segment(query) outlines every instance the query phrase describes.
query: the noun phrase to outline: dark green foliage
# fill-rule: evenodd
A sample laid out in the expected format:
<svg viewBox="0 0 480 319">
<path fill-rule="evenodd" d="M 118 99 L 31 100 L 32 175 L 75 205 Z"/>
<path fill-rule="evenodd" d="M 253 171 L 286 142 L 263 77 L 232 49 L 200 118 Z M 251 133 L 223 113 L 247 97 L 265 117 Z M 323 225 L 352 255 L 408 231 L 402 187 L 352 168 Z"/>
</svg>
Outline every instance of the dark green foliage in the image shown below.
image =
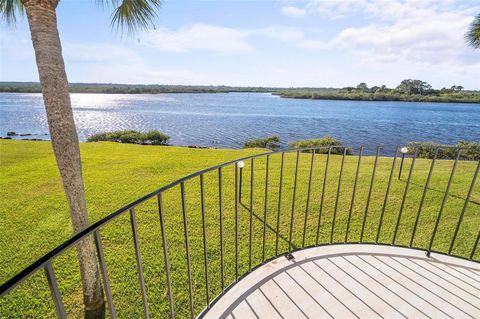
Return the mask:
<svg viewBox="0 0 480 319">
<path fill-rule="evenodd" d="M 403 94 L 411 95 L 414 94 L 427 95 L 433 91 L 432 86 L 427 83 L 423 81 L 419 80 L 407 79 L 405 80 L 404 80 L 399 84 L 395 90 Z"/>
<path fill-rule="evenodd" d="M 276 149 L 280 147 L 280 137 L 275 135 L 274 136 L 270 136 L 261 138 L 253 139 L 246 141 L 243 146 L 245 148 L 261 148 Z"/>
<path fill-rule="evenodd" d="M 124 143 L 139 144 L 164 145 L 167 145 L 168 141 L 170 138 L 169 136 L 157 130 L 152 130 L 145 133 L 140 132 L 132 130 L 124 130 L 122 131 L 116 131 L 108 133 L 101 133 L 93 135 L 87 138 L 87 142 L 91 142 L 108 141 Z"/>
<path fill-rule="evenodd" d="M 319 147 L 334 146 L 338 146 L 331 149 L 331 154 L 343 154 L 344 150 L 344 146 L 343 142 L 331 136 L 325 136 L 320 138 L 314 139 L 309 139 L 296 141 L 288 143 L 289 147 L 294 149 L 305 148 Z M 328 148 L 315 149 L 315 153 L 319 153 L 324 154 L 328 153 Z M 347 148 L 347 155 L 351 155 L 353 151 L 349 148 Z M 311 152 L 307 150 L 306 152 Z"/>
<path fill-rule="evenodd" d="M 145 140 L 145 142 L 148 142 L 149 144 L 156 145 L 166 145 L 170 137 L 167 135 L 157 130 L 151 130 L 144 134 Z"/>
<path fill-rule="evenodd" d="M 161 0 L 108 0 L 110 1 L 103 1 L 113 6 L 114 10 L 112 14 L 112 25 L 123 30 L 125 29 L 130 33 L 134 33 L 142 29 L 147 29 L 153 22 L 157 16 L 156 12 L 161 7 Z M 97 2 L 102 2 L 102 0 L 97 0 Z"/>
<path fill-rule="evenodd" d="M 434 155 L 436 147 L 438 148 L 437 159 L 451 159 L 455 158 L 456 154 L 456 149 L 450 145 L 440 144 L 432 142 L 419 142 L 413 141 L 408 143 L 408 150 L 409 148 L 408 154 L 414 154 L 415 150 L 417 151 L 417 158 L 427 158 L 432 159 Z"/>
<path fill-rule="evenodd" d="M 477 14 L 470 26 L 469 30 L 465 36 L 468 44 L 474 48 L 480 49 L 480 13 L 478 14 Z"/>
<path fill-rule="evenodd" d="M 435 90 L 427 83 L 421 80 L 405 79 L 394 89 L 388 88 L 384 85 L 380 86 L 374 86 L 370 88 L 363 82 L 355 87 L 347 87 L 340 89 L 331 90 L 319 89 L 296 89 L 278 90 L 273 94 L 288 98 L 314 99 L 335 100 L 352 100 L 375 101 L 393 101 L 426 102 L 480 103 L 480 95 L 478 91 L 463 91 L 463 87 L 459 85 L 455 85 L 450 88 L 443 88 L 439 90 Z"/>
<path fill-rule="evenodd" d="M 457 155 L 458 150 L 461 148 L 460 159 L 469 160 L 480 160 L 480 143 L 472 142 L 461 140 L 455 146 L 440 144 L 432 142 L 409 142 L 408 145 L 409 150 L 408 154 L 413 154 L 417 149 L 417 157 L 422 158 L 433 158 L 436 148 L 438 148 L 437 159 L 455 159 Z"/>
<path fill-rule="evenodd" d="M 470 142 L 462 140 L 457 143 L 457 148 L 461 148 L 462 150 L 461 156 L 466 159 L 473 160 L 480 160 L 480 143 L 476 142 Z"/>
<path fill-rule="evenodd" d="M 69 83 L 70 93 L 94 93 L 117 94 L 149 94 L 172 93 L 219 93 L 242 92 L 272 92 L 276 89 L 267 87 L 243 87 L 221 86 L 201 86 L 179 85 L 156 85 L 126 84 L 113 84 L 91 83 Z M 40 93 L 41 91 L 40 84 L 37 82 L 0 82 L 0 92 L 25 93 Z"/>
<path fill-rule="evenodd" d="M 0 8 L 1 20 L 7 24 L 15 25 L 17 14 L 23 14 L 24 12 L 23 2 L 20 0 L 0 0 Z"/>
</svg>

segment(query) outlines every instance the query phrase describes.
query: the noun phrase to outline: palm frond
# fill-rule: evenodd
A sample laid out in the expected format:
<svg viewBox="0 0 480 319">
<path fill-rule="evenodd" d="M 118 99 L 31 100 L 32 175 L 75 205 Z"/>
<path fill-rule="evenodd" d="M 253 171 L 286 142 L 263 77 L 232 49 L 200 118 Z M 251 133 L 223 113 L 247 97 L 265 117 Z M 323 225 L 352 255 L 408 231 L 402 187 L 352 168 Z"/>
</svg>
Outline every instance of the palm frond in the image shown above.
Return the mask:
<svg viewBox="0 0 480 319">
<path fill-rule="evenodd" d="M 141 29 L 145 29 L 153 25 L 154 20 L 157 16 L 157 11 L 161 6 L 162 0 L 96 0 L 97 4 L 113 7 L 114 10 L 112 14 L 112 26 L 132 34 Z"/>
<path fill-rule="evenodd" d="M 0 0 L 0 8 L 1 20 L 6 23 L 10 25 L 14 25 L 16 21 L 17 14 L 23 14 L 24 10 L 23 4 L 22 4 L 21 0 Z"/>
<path fill-rule="evenodd" d="M 466 33 L 465 37 L 468 44 L 474 48 L 480 49 L 480 13 L 478 14 L 477 14 L 472 23 L 470 26 L 469 31 Z"/>
</svg>

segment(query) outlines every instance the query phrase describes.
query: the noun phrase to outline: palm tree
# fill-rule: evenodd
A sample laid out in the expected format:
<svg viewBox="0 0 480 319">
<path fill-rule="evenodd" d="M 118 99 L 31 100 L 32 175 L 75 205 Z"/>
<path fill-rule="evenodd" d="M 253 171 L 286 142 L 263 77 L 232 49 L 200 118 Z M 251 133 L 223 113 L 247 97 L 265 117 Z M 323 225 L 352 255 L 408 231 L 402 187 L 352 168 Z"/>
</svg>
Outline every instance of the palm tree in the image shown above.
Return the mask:
<svg viewBox="0 0 480 319">
<path fill-rule="evenodd" d="M 48 122 L 53 149 L 69 206 L 71 219 L 74 233 L 77 233 L 89 225 L 85 199 L 79 143 L 72 111 L 68 83 L 57 25 L 56 9 L 60 0 L 0 0 L 0 13 L 4 21 L 11 24 L 15 23 L 16 15 L 25 11 L 28 19 L 31 35 Z M 105 316 L 105 304 L 93 240 L 90 236 L 76 244 L 82 280 L 84 308 L 85 318 L 100 318 Z M 156 16 L 156 10 L 160 8 L 161 0 L 95 0 L 101 4 L 105 4 L 113 9 L 112 20 L 112 25 L 131 33 L 139 29 L 148 27 Z"/>
<path fill-rule="evenodd" d="M 470 26 L 469 30 L 466 34 L 465 36 L 468 43 L 468 44 L 474 48 L 480 49 L 480 13 L 478 14 L 477 14 Z"/>
</svg>

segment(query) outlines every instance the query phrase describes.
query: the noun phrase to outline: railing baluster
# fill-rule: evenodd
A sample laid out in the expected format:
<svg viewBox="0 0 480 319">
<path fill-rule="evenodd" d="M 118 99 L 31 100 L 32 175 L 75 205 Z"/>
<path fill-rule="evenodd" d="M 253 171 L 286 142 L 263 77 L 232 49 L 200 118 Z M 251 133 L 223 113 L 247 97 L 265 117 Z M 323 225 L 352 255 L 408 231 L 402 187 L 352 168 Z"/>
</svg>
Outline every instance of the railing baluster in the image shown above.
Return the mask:
<svg viewBox="0 0 480 319">
<path fill-rule="evenodd" d="M 159 218 L 160 222 L 161 231 L 162 245 L 164 257 L 166 276 L 168 293 L 170 310 L 170 315 L 171 319 L 175 318 L 173 298 L 171 284 L 171 280 L 170 267 L 166 237 L 165 225 L 164 218 L 162 198 L 162 193 L 158 193 L 157 197 L 158 201 Z"/>
<path fill-rule="evenodd" d="M 203 244 L 204 260 L 205 282 L 206 301 L 206 305 L 207 309 L 210 309 L 209 286 L 208 265 L 206 235 L 206 222 L 205 211 L 204 188 L 204 176 L 202 173 L 200 176 L 200 188 L 201 204 L 202 226 Z"/>
<path fill-rule="evenodd" d="M 472 260 L 475 254 L 480 238 L 480 230 L 477 235 L 476 239 L 471 252 L 469 259 Z"/>
<path fill-rule="evenodd" d="M 67 317 L 64 307 L 56 278 L 54 272 L 51 262 L 50 260 L 44 265 L 44 269 L 53 302 L 55 306 L 56 314 L 58 318 L 63 319 Z"/>
<path fill-rule="evenodd" d="M 360 242 L 363 242 L 364 233 L 370 202 L 374 183 L 375 179 L 376 170 L 380 151 L 381 147 L 377 146 L 376 150 L 376 154 L 372 174 L 371 181 L 367 198 L 367 200 L 364 217 L 362 225 L 361 235 L 360 238 Z"/>
<path fill-rule="evenodd" d="M 306 246 L 305 245 L 306 229 L 308 220 L 309 206 L 311 193 L 312 177 L 313 173 L 314 161 L 315 150 L 313 148 L 311 157 L 310 168 L 309 178 L 307 194 L 306 205 L 304 223 L 302 241 L 302 248 Z"/>
<path fill-rule="evenodd" d="M 461 213 L 459 217 L 451 243 L 449 249 L 448 254 L 452 254 L 451 253 L 453 249 L 458 232 L 461 224 L 463 220 L 464 215 L 469 202 L 470 202 L 470 198 L 474 188 L 479 171 L 480 167 L 480 161 L 479 159 L 472 181 L 466 198 Z"/>
<path fill-rule="evenodd" d="M 99 261 L 104 287 L 110 315 L 111 318 L 116 318 L 115 308 L 114 308 L 111 290 L 107 271 L 103 248 L 100 234 L 99 229 L 94 231 L 95 242 Z"/>
<path fill-rule="evenodd" d="M 385 213 L 388 201 L 391 185 L 393 178 L 396 161 L 398 154 L 399 148 L 397 147 L 395 151 L 395 155 L 393 159 L 392 164 L 391 170 L 389 178 L 386 192 L 383 204 L 378 226 L 376 238 L 375 242 L 378 243 L 381 230 L 383 224 L 383 220 Z"/>
<path fill-rule="evenodd" d="M 442 215 L 448 196 L 449 191 L 453 180 L 456 169 L 460 155 L 461 151 L 461 149 L 459 149 L 453 165 L 452 169 L 447 185 L 440 209 L 434 228 L 429 245 L 427 253 L 428 258 L 429 257 L 432 249 L 433 244 L 436 234 Z"/>
<path fill-rule="evenodd" d="M 343 174 L 344 165 L 347 149 L 345 146 L 344 148 L 341 165 L 339 176 L 338 185 L 335 203 L 334 208 L 330 238 L 330 243 L 332 243 L 333 242 L 334 232 L 336 222 L 336 218 L 338 206 L 339 197 L 341 189 L 342 178 Z"/>
<path fill-rule="evenodd" d="M 408 192 L 412 174 L 413 172 L 417 154 L 418 153 L 418 149 L 415 150 L 409 172 L 402 200 L 400 209 L 398 215 L 392 241 L 392 245 L 394 245 L 396 241 L 398 230 L 400 223 L 406 200 Z"/>
<path fill-rule="evenodd" d="M 291 215 L 290 221 L 289 240 L 289 246 L 288 251 L 291 252 L 292 242 L 292 237 L 294 218 L 295 204 L 296 200 L 297 184 L 298 176 L 299 156 L 300 152 L 298 150 L 296 153 L 296 163 L 295 170 L 294 185 L 292 202 Z"/>
<path fill-rule="evenodd" d="M 421 212 L 423 208 L 424 200 L 425 200 L 429 185 L 436 161 L 438 153 L 439 148 L 435 148 L 434 154 L 430 167 L 427 177 L 422 196 L 417 213 L 409 244 L 409 247 L 412 247 L 414 238 L 415 236 Z"/>
<path fill-rule="evenodd" d="M 348 237 L 349 233 L 352 214 L 354 205 L 358 180 L 360 168 L 361 160 L 363 152 L 363 146 L 361 146 L 359 150 L 359 154 L 358 158 L 357 163 L 355 178 L 353 188 L 352 195 L 347 222 L 347 225 L 344 242 L 348 242 Z"/>
<path fill-rule="evenodd" d="M 267 155 L 266 158 L 266 166 L 265 189 L 264 210 L 264 220 L 263 231 L 262 252 L 262 262 L 266 261 L 265 260 L 265 256 L 266 236 L 266 222 L 267 218 L 268 202 L 268 192 L 269 172 L 269 155 Z"/>
<path fill-rule="evenodd" d="M 237 283 L 238 279 L 238 229 L 238 216 L 239 196 L 238 173 L 238 162 L 236 162 L 235 165 L 235 280 Z"/>
<path fill-rule="evenodd" d="M 323 182 L 322 187 L 322 191 L 320 204 L 318 221 L 317 228 L 316 241 L 316 245 L 318 245 L 319 241 L 320 232 L 321 222 L 323 211 L 323 205 L 324 201 L 326 184 L 327 180 L 329 164 L 329 161 L 332 147 L 329 147 L 327 156 L 325 169 Z"/>
<path fill-rule="evenodd" d="M 220 238 L 220 251 L 221 273 L 221 281 L 222 293 L 223 295 L 225 289 L 224 268 L 224 254 L 223 233 L 223 205 L 222 200 L 223 202 L 222 193 L 222 167 L 218 167 L 218 175 L 219 185 L 218 183 L 219 191 L 219 216 Z"/>
<path fill-rule="evenodd" d="M 277 213 L 276 237 L 275 250 L 275 255 L 278 255 L 279 234 L 280 220 L 281 209 L 282 197 L 283 177 L 284 163 L 284 152 L 282 152 L 281 159 L 280 175 L 279 186 L 278 208 Z"/>
<path fill-rule="evenodd" d="M 242 194 L 243 178 L 243 167 L 240 167 L 239 176 L 239 198 L 238 200 L 240 204 L 242 199 Z"/>
<path fill-rule="evenodd" d="M 185 188 L 184 182 L 181 182 L 180 187 L 181 185 L 181 191 L 182 211 L 183 215 L 184 233 L 185 245 L 187 262 L 187 266 L 189 289 L 189 303 L 191 318 L 193 319 L 194 317 L 193 295 L 193 291 L 191 271 L 191 265 L 190 254 L 188 234 L 188 224 L 186 211 Z"/>
<path fill-rule="evenodd" d="M 137 265 L 137 270 L 140 287 L 141 291 L 144 314 L 145 318 L 149 319 L 148 303 L 144 278 L 140 248 L 139 244 L 138 237 L 136 222 L 136 218 L 134 208 L 129 210 L 133 238 L 134 242 L 135 253 Z"/>
<path fill-rule="evenodd" d="M 251 161 L 251 165 L 250 184 L 250 197 L 249 228 L 249 272 L 251 271 L 252 265 L 252 251 L 253 229 L 253 205 L 254 183 L 254 160 L 252 157 Z"/>
</svg>

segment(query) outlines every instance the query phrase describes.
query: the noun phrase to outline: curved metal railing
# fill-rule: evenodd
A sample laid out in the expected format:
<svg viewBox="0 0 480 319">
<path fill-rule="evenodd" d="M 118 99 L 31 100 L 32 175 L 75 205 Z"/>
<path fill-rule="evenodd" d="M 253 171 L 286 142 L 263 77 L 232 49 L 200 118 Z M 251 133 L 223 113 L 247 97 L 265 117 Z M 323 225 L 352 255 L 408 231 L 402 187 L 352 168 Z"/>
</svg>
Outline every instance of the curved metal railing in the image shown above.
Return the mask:
<svg viewBox="0 0 480 319">
<path fill-rule="evenodd" d="M 259 154 L 224 163 L 192 174 L 166 185 L 112 213 L 72 237 L 1 285 L 2 302 L 11 302 L 10 296 L 24 280 L 44 269 L 57 317 L 65 318 L 67 312 L 55 272 L 59 269 L 52 263 L 80 240 L 92 235 L 95 242 L 110 317 L 114 318 L 123 310 L 115 308 L 115 298 L 124 299 L 131 295 L 124 289 L 112 289 L 110 272 L 118 270 L 108 266 L 108 262 L 125 267 L 124 262 L 114 261 L 116 254 L 105 253 L 104 245 L 119 245 L 116 240 L 124 235 L 101 235 L 101 230 L 107 231 L 110 222 L 128 215 L 135 256 L 138 287 L 128 287 L 140 292 L 142 309 L 145 317 L 155 314 L 172 317 L 202 317 L 208 310 L 229 288 L 254 269 L 275 258 L 306 247 L 347 243 L 365 243 L 400 246 L 424 250 L 428 256 L 433 252 L 474 260 L 480 236 L 480 203 L 471 199 L 480 193 L 475 187 L 480 167 L 480 161 L 462 161 L 462 149 L 458 149 L 454 160 L 442 160 L 437 158 L 440 148 L 436 148 L 431 159 L 417 159 L 417 150 L 413 150 L 413 155 L 399 158 L 398 146 L 393 157 L 381 157 L 382 147 L 375 147 L 375 156 L 364 156 L 364 146 L 357 149 L 336 146 L 310 148 Z M 149 247 L 149 252 L 141 251 L 142 235 L 152 232 L 152 214 L 156 214 L 159 222 L 160 241 L 152 243 L 151 236 L 144 244 Z M 162 246 L 163 259 L 152 258 L 153 245 Z M 138 313 L 138 309 L 130 309 L 124 313 Z M 142 217 L 137 220 L 137 211 L 141 211 Z M 126 276 L 120 273 L 114 280 Z"/>
</svg>

